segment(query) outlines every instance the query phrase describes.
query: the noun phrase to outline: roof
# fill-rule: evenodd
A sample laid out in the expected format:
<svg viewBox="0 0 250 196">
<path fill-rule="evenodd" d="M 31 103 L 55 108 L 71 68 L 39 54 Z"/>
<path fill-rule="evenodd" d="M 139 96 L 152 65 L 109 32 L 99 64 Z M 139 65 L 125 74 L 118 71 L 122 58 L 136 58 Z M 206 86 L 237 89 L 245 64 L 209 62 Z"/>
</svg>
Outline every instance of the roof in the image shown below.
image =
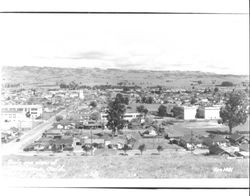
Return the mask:
<svg viewBox="0 0 250 196">
<path fill-rule="evenodd" d="M 225 153 L 229 154 L 231 154 L 227 152 L 218 146 L 217 145 L 213 145 L 209 147 L 209 152 L 212 154 L 220 155 Z"/>
<path fill-rule="evenodd" d="M 103 139 L 92 139 L 92 143 L 104 143 L 105 140 Z M 87 144 L 91 143 L 91 139 L 87 138 L 89 139 L 84 139 L 84 143 L 89 143 Z"/>
<path fill-rule="evenodd" d="M 196 136 L 195 135 L 191 137 L 191 135 L 183 135 L 185 136 L 181 137 L 181 141 L 183 141 L 187 143 L 191 143 L 196 144 L 202 143 L 202 140 Z"/>
<path fill-rule="evenodd" d="M 249 144 L 247 143 L 243 144 L 242 143 L 239 147 L 241 151 L 244 151 L 249 152 Z"/>
<path fill-rule="evenodd" d="M 229 138 L 231 138 L 229 139 L 236 142 L 244 138 L 244 136 L 237 133 L 232 134 Z"/>
<path fill-rule="evenodd" d="M 209 137 L 211 138 L 213 142 L 227 142 L 227 141 L 224 136 L 216 134 L 211 134 Z"/>
<path fill-rule="evenodd" d="M 56 129 L 53 129 L 45 131 L 45 134 L 61 134 L 62 133 L 61 130 Z"/>
<path fill-rule="evenodd" d="M 73 142 L 73 138 L 70 136 L 64 136 L 63 138 L 55 140 L 54 141 L 53 143 L 58 144 L 72 144 Z"/>
</svg>

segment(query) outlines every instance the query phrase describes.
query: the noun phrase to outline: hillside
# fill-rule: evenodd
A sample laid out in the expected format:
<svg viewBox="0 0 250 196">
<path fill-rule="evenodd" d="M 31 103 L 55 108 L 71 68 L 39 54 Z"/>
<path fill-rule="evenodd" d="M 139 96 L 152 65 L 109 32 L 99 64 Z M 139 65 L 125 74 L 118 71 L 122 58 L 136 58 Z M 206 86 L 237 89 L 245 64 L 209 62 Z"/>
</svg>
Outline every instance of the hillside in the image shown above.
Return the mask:
<svg viewBox="0 0 250 196">
<path fill-rule="evenodd" d="M 204 86 L 212 86 L 221 84 L 222 81 L 229 81 L 235 84 L 240 84 L 241 82 L 248 81 L 249 75 L 223 75 L 212 73 L 203 72 L 195 71 L 158 71 L 136 70 L 107 69 L 91 68 L 70 68 L 48 67 L 23 66 L 21 67 L 3 67 L 1 71 L 2 73 L 3 82 L 14 83 L 23 83 L 24 85 L 49 84 L 55 84 L 57 83 L 74 81 L 83 85 L 91 85 L 106 84 L 115 85 L 120 82 L 123 82 L 129 85 L 152 86 L 156 85 L 160 85 L 170 87 L 186 87 L 196 83 L 200 80 Z"/>
<path fill-rule="evenodd" d="M 210 156 L 194 155 L 189 152 L 178 153 L 176 152 L 168 152 L 165 150 L 160 154 L 162 156 L 152 155 L 146 150 L 143 155 L 131 155 L 127 156 L 115 155 L 103 156 L 99 155 L 93 156 L 74 156 L 60 157 L 59 155 L 51 157 L 52 156 L 41 156 L 37 157 L 31 156 L 13 156 L 3 157 L 2 168 L 3 166 L 3 176 L 10 178 L 93 178 L 248 178 L 249 169 L 248 166 L 248 159 L 243 159 L 229 160 L 224 157 Z M 215 170 L 226 169 L 227 167 L 233 171 L 223 171 L 219 172 Z"/>
</svg>

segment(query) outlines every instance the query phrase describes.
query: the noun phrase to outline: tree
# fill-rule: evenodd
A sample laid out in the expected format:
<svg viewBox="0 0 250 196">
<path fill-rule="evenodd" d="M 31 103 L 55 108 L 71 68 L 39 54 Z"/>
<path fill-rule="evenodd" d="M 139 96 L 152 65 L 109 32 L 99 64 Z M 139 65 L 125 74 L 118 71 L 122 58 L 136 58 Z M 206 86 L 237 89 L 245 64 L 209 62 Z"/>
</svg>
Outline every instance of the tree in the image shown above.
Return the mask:
<svg viewBox="0 0 250 196">
<path fill-rule="evenodd" d="M 248 103 L 247 96 L 245 92 L 243 91 L 237 90 L 239 91 L 233 91 L 228 94 L 227 95 L 227 100 L 225 106 L 220 109 L 220 113 L 221 121 L 222 124 L 226 124 L 229 128 L 229 132 L 230 134 L 232 133 L 232 129 L 237 126 L 245 123 L 248 117 L 247 111 Z"/>
<path fill-rule="evenodd" d="M 129 98 L 128 97 L 124 97 L 122 94 L 118 93 L 116 96 L 116 99 L 120 100 L 118 101 L 120 102 L 127 105 L 129 104 Z"/>
<path fill-rule="evenodd" d="M 126 97 L 124 99 L 124 104 L 128 105 L 129 103 L 129 99 L 130 98 Z"/>
<path fill-rule="evenodd" d="M 125 153 L 129 150 L 129 146 L 126 144 L 125 143 L 122 149 L 124 151 L 124 155 L 128 155 Z"/>
<path fill-rule="evenodd" d="M 174 106 L 172 110 L 170 111 L 172 112 L 174 117 L 178 119 L 183 119 L 184 117 L 184 109 L 183 108 L 178 106 Z"/>
<path fill-rule="evenodd" d="M 25 114 L 27 118 L 30 118 L 31 115 L 30 112 L 28 112 Z"/>
<path fill-rule="evenodd" d="M 122 101 L 123 97 L 118 94 L 117 95 L 114 101 L 111 100 L 108 105 L 107 116 L 108 123 L 107 121 L 107 127 L 112 130 L 112 136 L 114 136 L 117 132 L 119 130 L 123 128 L 125 124 L 125 120 L 123 119 L 125 111 L 126 111 L 125 106 Z"/>
<path fill-rule="evenodd" d="M 199 118 L 205 118 L 204 114 L 205 114 L 204 108 L 198 108 L 196 111 L 196 116 L 194 117 Z"/>
<path fill-rule="evenodd" d="M 165 116 L 167 116 L 167 107 L 163 105 L 160 105 L 158 109 L 158 115 L 162 117 Z"/>
<path fill-rule="evenodd" d="M 153 97 L 150 96 L 148 97 L 143 96 L 141 100 L 142 103 L 152 104 L 154 100 Z"/>
<path fill-rule="evenodd" d="M 69 84 L 69 89 L 70 89 L 74 90 L 78 88 L 78 84 L 73 81 L 72 80 Z"/>
<path fill-rule="evenodd" d="M 86 144 L 82 146 L 82 148 L 86 155 L 88 155 L 86 154 L 94 148 L 90 145 Z"/>
<path fill-rule="evenodd" d="M 58 86 L 60 86 L 60 88 L 68 88 L 69 86 L 64 83 L 62 83 Z"/>
<path fill-rule="evenodd" d="M 147 102 L 148 104 L 152 104 L 153 102 L 153 96 L 152 98 L 151 96 L 147 98 Z"/>
<path fill-rule="evenodd" d="M 59 122 L 62 120 L 63 120 L 63 116 L 59 115 L 57 116 L 56 117 L 56 121 Z"/>
<path fill-rule="evenodd" d="M 223 81 L 221 84 L 221 86 L 230 87 L 228 86 L 233 86 L 235 85 L 231 82 L 227 81 Z"/>
<path fill-rule="evenodd" d="M 160 144 L 157 148 L 158 153 L 159 153 L 164 150 L 163 149 L 163 148 Z"/>
<path fill-rule="evenodd" d="M 145 144 L 141 144 L 138 148 L 140 151 L 142 156 L 143 152 L 144 150 L 145 152 L 146 148 Z"/>
<path fill-rule="evenodd" d="M 148 109 L 146 108 L 142 105 L 141 105 L 137 107 L 136 110 L 138 112 L 145 115 L 148 113 Z"/>
<path fill-rule="evenodd" d="M 90 119 L 96 121 L 99 119 L 100 119 L 100 113 L 98 112 L 94 112 L 90 114 Z"/>
<path fill-rule="evenodd" d="M 192 97 L 190 102 L 192 105 L 196 103 L 198 101 L 193 97 Z"/>
<path fill-rule="evenodd" d="M 98 104 L 94 101 L 91 101 L 90 104 L 91 107 L 95 108 L 97 105 Z"/>
</svg>

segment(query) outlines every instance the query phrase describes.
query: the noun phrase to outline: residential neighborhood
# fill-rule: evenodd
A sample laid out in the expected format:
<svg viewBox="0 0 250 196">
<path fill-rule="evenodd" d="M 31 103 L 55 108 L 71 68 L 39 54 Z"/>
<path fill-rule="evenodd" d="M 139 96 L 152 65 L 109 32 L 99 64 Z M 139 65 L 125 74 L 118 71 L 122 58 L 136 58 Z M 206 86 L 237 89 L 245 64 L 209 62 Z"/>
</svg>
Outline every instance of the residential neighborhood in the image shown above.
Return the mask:
<svg viewBox="0 0 250 196">
<path fill-rule="evenodd" d="M 199 87 L 193 89 L 182 89 L 168 88 L 161 86 L 147 88 L 125 84 L 94 86 L 82 86 L 72 81 L 69 85 L 65 84 L 37 86 L 36 88 L 24 88 L 24 85 L 13 85 L 3 88 L 2 94 L 1 119 L 2 123 L 1 138 L 3 144 L 21 142 L 24 135 L 37 126 L 41 125 L 51 119 L 49 128 L 41 131 L 39 137 L 33 138 L 20 149 L 18 153 L 30 153 L 42 155 L 55 156 L 59 153 L 68 156 L 94 155 L 115 150 L 117 154 L 121 154 L 124 150 L 131 155 L 138 153 L 140 144 L 144 144 L 148 151 L 157 150 L 158 146 L 167 153 L 168 149 L 176 149 L 176 152 L 185 150 L 203 156 L 212 155 L 239 158 L 249 158 L 249 129 L 245 126 L 239 130 L 235 130 L 233 135 L 225 133 L 226 129 L 221 122 L 220 111 L 225 105 L 227 99 L 226 94 L 232 91 L 235 87 L 220 88 L 216 86 L 207 88 Z M 109 104 L 118 97 L 121 99 L 123 111 L 120 117 L 123 125 L 113 134 L 109 122 L 112 117 Z M 238 87 L 249 93 L 248 89 L 243 86 Z M 246 111 L 249 116 L 249 106 Z M 64 111 L 64 115 L 58 114 Z"/>
</svg>

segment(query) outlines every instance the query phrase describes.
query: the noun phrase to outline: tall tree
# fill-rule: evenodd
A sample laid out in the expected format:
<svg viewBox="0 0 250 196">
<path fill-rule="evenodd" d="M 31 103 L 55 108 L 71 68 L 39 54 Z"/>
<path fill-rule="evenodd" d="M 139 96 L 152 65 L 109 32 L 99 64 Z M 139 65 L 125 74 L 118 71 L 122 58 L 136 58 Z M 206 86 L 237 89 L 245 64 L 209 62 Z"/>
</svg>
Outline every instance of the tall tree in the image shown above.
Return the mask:
<svg viewBox="0 0 250 196">
<path fill-rule="evenodd" d="M 227 100 L 225 106 L 221 108 L 220 112 L 221 122 L 222 124 L 226 124 L 229 128 L 229 132 L 230 134 L 232 133 L 232 129 L 237 126 L 245 123 L 248 117 L 247 111 L 248 103 L 247 94 L 243 91 L 237 90 L 239 91 L 233 91 L 227 94 Z"/>
<path fill-rule="evenodd" d="M 163 105 L 160 105 L 158 109 L 158 115 L 162 117 L 167 116 L 167 107 Z"/>
<path fill-rule="evenodd" d="M 141 105 L 136 108 L 137 112 L 138 112 L 145 115 L 148 113 L 148 109 L 146 108 L 142 105 Z"/>
<path fill-rule="evenodd" d="M 123 98 L 121 94 L 118 94 L 115 99 L 110 101 L 108 105 L 107 116 L 108 124 L 107 122 L 107 127 L 112 130 L 112 136 L 114 136 L 117 132 L 119 130 L 123 128 L 125 124 L 125 120 L 123 119 L 124 115 L 124 114 L 126 110 L 125 106 L 123 102 Z"/>
<path fill-rule="evenodd" d="M 89 105 L 93 108 L 97 107 L 97 105 L 96 101 L 91 101 Z"/>
</svg>

